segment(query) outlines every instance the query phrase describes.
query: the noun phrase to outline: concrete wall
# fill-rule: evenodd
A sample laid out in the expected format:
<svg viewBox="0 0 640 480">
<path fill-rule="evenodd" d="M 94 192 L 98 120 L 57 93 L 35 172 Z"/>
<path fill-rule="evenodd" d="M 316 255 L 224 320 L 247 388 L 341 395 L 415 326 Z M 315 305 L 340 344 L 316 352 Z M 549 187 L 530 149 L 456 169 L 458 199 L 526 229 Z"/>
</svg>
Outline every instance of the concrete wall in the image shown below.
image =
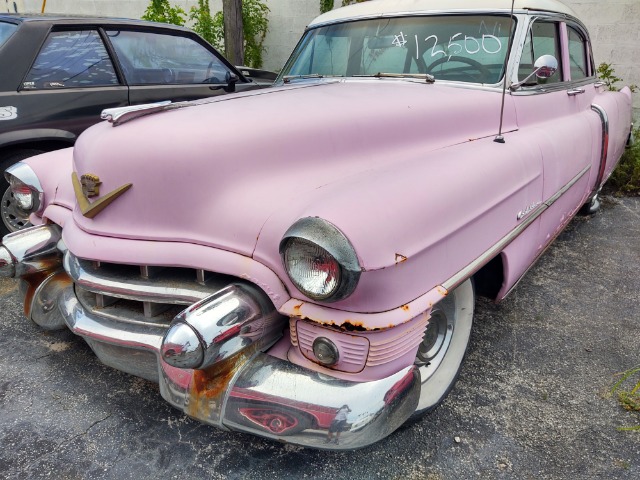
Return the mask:
<svg viewBox="0 0 640 480">
<path fill-rule="evenodd" d="M 20 12 L 24 10 L 23 0 L 0 0 L 0 12 L 5 13 L 15 13 Z"/>
<path fill-rule="evenodd" d="M 573 8 L 588 27 L 593 41 L 596 64 L 604 62 L 613 64 L 616 75 L 624 79 L 625 84 L 640 84 L 640 0 L 564 0 L 566 4 Z M 319 14 L 319 0 L 265 0 L 271 11 L 269 18 L 269 32 L 265 41 L 266 50 L 264 67 L 271 70 L 281 69 L 308 22 Z M 46 11 L 50 13 L 67 13 L 138 18 L 143 14 L 150 0 L 47 0 Z M 0 0 L 0 9 L 17 7 L 21 12 L 39 12 L 42 6 L 42 0 Z M 173 5 L 178 5 L 187 11 L 198 2 L 194 0 L 170 0 Z M 634 97 L 635 115 L 636 119 L 640 119 L 640 91 Z M 222 0 L 211 0 L 212 11 L 220 10 Z M 341 0 L 335 0 L 335 6 L 341 5 Z"/>
</svg>

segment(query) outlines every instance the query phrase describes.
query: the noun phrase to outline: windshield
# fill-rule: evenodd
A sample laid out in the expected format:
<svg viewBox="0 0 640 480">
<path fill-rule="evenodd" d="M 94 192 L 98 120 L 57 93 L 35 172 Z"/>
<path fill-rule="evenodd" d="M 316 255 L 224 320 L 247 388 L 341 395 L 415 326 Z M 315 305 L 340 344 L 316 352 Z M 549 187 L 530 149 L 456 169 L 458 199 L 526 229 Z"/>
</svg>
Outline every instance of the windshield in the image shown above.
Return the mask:
<svg viewBox="0 0 640 480">
<path fill-rule="evenodd" d="M 9 23 L 4 22 L 0 22 L 0 47 L 5 43 L 12 34 L 17 28 L 17 25 Z"/>
<path fill-rule="evenodd" d="M 502 78 L 505 58 L 508 50 L 511 21 L 508 16 L 484 15 L 453 15 L 449 16 L 422 16 L 374 19 L 329 25 L 308 31 L 292 55 L 281 76 L 345 76 L 374 75 L 378 73 L 413 74 L 431 74 L 438 80 L 444 80 L 490 84 L 498 83 Z"/>
</svg>

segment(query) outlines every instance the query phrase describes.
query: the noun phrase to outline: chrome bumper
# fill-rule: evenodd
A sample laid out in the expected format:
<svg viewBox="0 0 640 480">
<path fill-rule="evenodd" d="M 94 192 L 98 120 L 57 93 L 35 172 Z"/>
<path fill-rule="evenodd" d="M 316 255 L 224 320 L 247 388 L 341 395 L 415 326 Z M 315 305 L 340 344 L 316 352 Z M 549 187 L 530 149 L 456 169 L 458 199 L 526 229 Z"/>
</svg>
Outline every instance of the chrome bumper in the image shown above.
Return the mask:
<svg viewBox="0 0 640 480">
<path fill-rule="evenodd" d="M 170 404 L 202 422 L 224 429 L 245 432 L 307 447 L 336 450 L 360 448 L 375 443 L 397 429 L 416 409 L 420 392 L 420 374 L 412 365 L 384 379 L 361 383 L 346 381 L 315 372 L 264 352 L 273 341 L 273 336 L 268 336 L 269 343 L 253 342 L 202 369 L 179 368 L 164 362 L 162 344 L 167 332 L 166 327 L 119 322 L 86 309 L 76 296 L 72 280 L 62 268 L 61 251 L 65 247 L 60 243 L 55 253 L 51 244 L 58 244 L 60 229 L 56 226 L 40 226 L 18 232 L 20 250 L 5 240 L 5 246 L 0 248 L 0 272 L 21 277 L 27 315 L 44 328 L 60 328 L 66 326 L 76 334 L 84 338 L 102 362 L 112 367 L 159 383 L 161 394 Z M 350 409 L 346 422 L 334 422 L 337 411 L 346 405 Z M 25 257 L 29 262 L 29 270 L 22 264 Z M 246 297 L 239 302 L 246 311 Z M 256 304 L 264 303 L 262 298 L 255 298 Z M 28 248 L 29 240 L 38 240 Z M 239 308 L 238 317 L 246 314 Z M 246 290 L 237 295 L 248 295 Z"/>
</svg>

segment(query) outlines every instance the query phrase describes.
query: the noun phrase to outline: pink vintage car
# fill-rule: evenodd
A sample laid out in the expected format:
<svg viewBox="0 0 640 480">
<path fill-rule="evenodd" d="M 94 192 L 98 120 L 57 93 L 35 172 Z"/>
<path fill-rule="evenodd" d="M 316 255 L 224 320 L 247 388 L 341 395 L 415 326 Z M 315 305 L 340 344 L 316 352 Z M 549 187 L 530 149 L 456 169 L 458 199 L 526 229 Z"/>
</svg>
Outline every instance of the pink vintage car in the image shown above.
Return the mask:
<svg viewBox="0 0 640 480">
<path fill-rule="evenodd" d="M 187 103 L 159 104 L 103 112 L 106 120 L 83 133 L 74 147 L 26 160 L 7 171 L 14 196 L 36 226 L 4 237 L 0 253 L 1 272 L 20 279 L 27 317 L 47 329 L 67 327 L 85 339 L 104 364 L 159 383 L 162 396 L 173 406 L 208 424 L 316 448 L 348 449 L 365 446 L 384 438 L 411 417 L 428 412 L 441 402 L 456 381 L 470 337 L 475 294 L 501 301 L 580 208 L 592 214 L 599 206 L 597 195 L 631 138 L 631 95 L 629 89 L 610 93 L 596 77 L 588 31 L 567 6 L 550 0 L 494 0 L 378 0 L 332 11 L 312 21 L 273 88 Z"/>
</svg>

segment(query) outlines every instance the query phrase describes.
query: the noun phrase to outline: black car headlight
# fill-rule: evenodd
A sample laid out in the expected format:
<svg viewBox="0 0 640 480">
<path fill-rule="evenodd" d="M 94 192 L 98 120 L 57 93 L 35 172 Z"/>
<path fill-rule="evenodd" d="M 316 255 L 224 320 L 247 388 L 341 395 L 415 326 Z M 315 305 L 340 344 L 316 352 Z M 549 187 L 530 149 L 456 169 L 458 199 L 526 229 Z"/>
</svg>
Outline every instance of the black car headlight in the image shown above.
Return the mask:
<svg viewBox="0 0 640 480">
<path fill-rule="evenodd" d="M 315 217 L 308 217 L 299 220 L 288 229 L 280 243 L 279 249 L 286 272 L 293 283 L 303 294 L 312 299 L 328 302 L 334 302 L 345 298 L 353 293 L 360 277 L 361 269 L 355 250 L 345 235 L 333 225 L 326 221 Z"/>
</svg>

